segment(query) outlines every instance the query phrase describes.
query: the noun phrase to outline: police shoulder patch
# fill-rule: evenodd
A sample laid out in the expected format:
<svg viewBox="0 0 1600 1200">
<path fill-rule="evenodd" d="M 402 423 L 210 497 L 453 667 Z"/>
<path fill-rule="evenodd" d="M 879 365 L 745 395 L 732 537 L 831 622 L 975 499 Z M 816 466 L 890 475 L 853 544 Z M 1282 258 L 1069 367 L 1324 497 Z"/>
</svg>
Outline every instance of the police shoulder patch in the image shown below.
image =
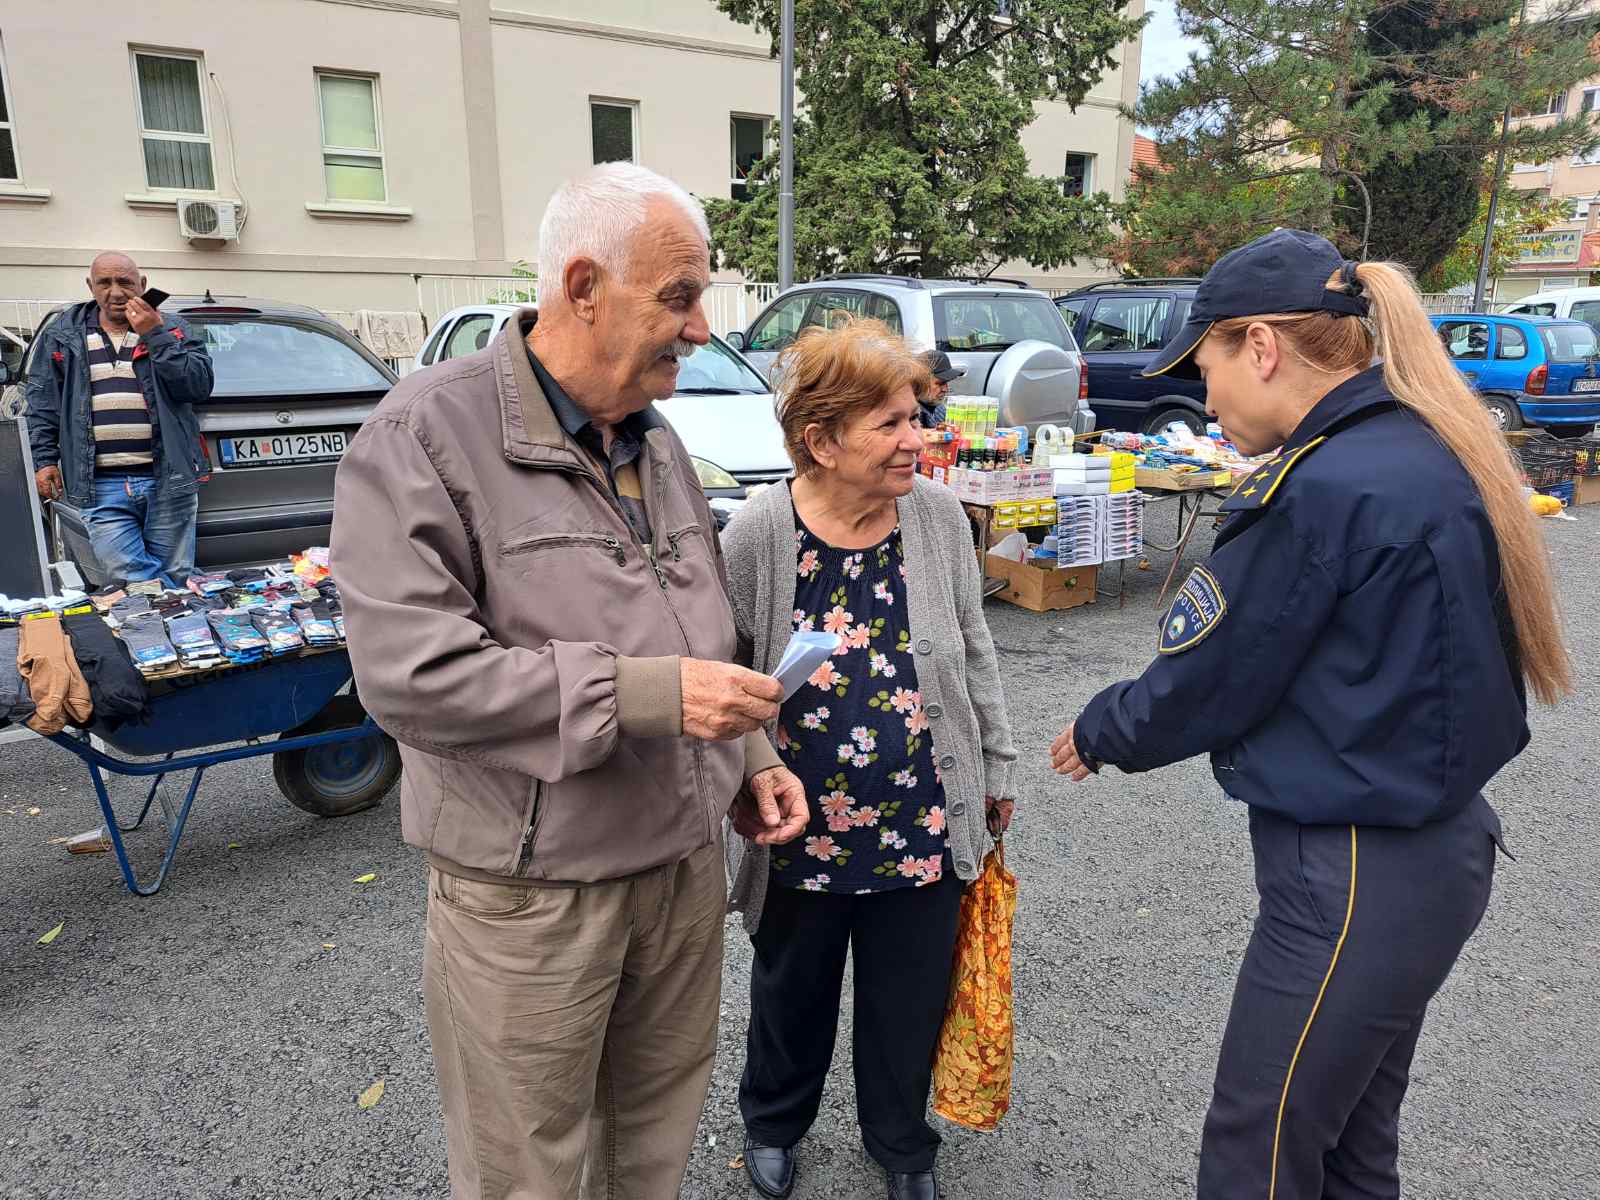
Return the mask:
<svg viewBox="0 0 1600 1200">
<path fill-rule="evenodd" d="M 1219 511 L 1228 512 L 1264 507 L 1274 496 L 1283 479 L 1293 466 L 1316 447 L 1328 439 L 1324 436 L 1320 436 L 1293 451 L 1281 452 L 1241 482 L 1220 507 Z"/>
<path fill-rule="evenodd" d="M 1180 589 L 1163 621 L 1158 648 L 1161 654 L 1175 654 L 1189 649 L 1200 642 L 1218 626 L 1227 610 L 1227 603 L 1221 585 L 1212 573 L 1203 566 L 1196 566 Z"/>
</svg>

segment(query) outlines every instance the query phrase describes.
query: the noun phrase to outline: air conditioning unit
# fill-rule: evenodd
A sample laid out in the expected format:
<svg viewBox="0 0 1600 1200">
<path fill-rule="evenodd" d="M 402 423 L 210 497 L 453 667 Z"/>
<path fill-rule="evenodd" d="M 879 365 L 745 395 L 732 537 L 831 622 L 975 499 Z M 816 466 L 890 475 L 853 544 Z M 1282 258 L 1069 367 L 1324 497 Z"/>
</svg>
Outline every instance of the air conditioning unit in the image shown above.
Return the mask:
<svg viewBox="0 0 1600 1200">
<path fill-rule="evenodd" d="M 181 236 L 191 241 L 233 241 L 238 239 L 237 208 L 232 202 L 201 198 L 178 198 L 176 207 Z"/>
</svg>

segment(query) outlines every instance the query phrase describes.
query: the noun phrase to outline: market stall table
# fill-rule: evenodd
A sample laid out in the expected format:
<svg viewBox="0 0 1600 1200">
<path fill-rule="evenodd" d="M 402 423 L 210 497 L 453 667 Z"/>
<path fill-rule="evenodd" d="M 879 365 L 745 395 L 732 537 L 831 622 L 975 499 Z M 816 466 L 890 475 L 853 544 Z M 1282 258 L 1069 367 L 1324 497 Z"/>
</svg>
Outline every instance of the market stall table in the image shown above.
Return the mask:
<svg viewBox="0 0 1600 1200">
<path fill-rule="evenodd" d="M 1147 524 L 1144 543 L 1146 549 L 1173 554 L 1173 559 L 1156 599 L 1155 608 L 1160 609 L 1181 563 L 1195 528 L 1202 518 L 1220 516 L 1219 509 L 1205 509 L 1206 498 L 1225 500 L 1236 487 L 1232 472 L 1201 469 L 1187 472 L 1139 467 L 1135 473 L 1136 486 L 1149 497 L 1148 504 L 1177 502 L 1177 518 L 1174 541 L 1169 545 L 1163 545 L 1152 538 Z"/>
</svg>

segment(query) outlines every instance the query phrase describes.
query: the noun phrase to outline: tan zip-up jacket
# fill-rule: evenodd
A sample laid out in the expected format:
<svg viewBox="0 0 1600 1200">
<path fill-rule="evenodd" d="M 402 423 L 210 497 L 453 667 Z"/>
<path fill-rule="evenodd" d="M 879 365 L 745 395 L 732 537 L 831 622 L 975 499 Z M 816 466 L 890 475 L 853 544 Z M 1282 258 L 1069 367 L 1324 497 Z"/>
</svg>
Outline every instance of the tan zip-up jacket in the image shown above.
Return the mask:
<svg viewBox="0 0 1600 1200">
<path fill-rule="evenodd" d="M 614 879 L 679 860 L 718 839 L 723 814 L 745 779 L 780 761 L 760 730 L 740 742 L 705 742 L 682 734 L 679 657 L 731 661 L 736 637 L 713 520 L 682 442 L 651 409 L 638 470 L 655 544 L 642 546 L 592 461 L 565 433 L 537 384 L 522 339 L 533 318 L 529 312 L 508 323 L 487 350 L 408 377 L 387 396 L 354 439 L 337 474 L 332 551 L 359 693 L 368 712 L 402 744 L 402 834 L 447 872 L 506 880 L 582 883 Z"/>
</svg>

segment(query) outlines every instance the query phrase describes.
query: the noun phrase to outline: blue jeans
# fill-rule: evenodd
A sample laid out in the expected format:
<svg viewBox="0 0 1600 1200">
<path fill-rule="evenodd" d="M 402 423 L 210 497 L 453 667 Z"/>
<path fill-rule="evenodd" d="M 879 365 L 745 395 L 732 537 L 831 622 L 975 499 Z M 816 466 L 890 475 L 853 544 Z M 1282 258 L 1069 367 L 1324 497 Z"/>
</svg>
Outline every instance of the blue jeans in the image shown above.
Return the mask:
<svg viewBox="0 0 1600 1200">
<path fill-rule="evenodd" d="M 94 556 L 106 577 L 130 582 L 160 578 L 169 586 L 180 586 L 194 570 L 197 494 L 175 494 L 158 488 L 151 476 L 95 476 L 93 505 L 82 512 Z"/>
</svg>

